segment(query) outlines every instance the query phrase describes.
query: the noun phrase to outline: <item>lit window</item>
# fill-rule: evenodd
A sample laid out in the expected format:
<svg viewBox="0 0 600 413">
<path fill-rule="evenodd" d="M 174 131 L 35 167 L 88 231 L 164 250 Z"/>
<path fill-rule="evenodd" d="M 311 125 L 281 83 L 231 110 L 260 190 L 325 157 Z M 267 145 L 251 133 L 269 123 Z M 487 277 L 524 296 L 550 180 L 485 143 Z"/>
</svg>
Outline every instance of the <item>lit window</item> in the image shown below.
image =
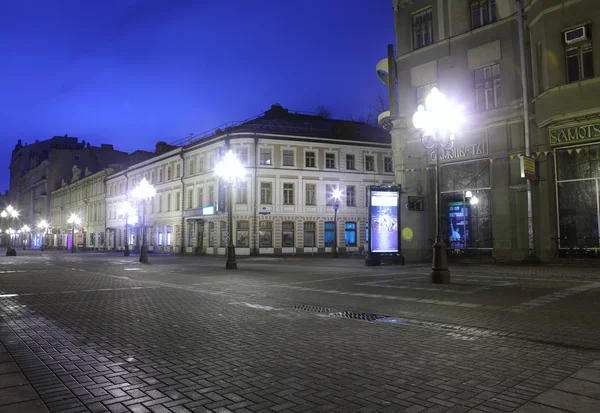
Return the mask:
<svg viewBox="0 0 600 413">
<path fill-rule="evenodd" d="M 327 247 L 331 247 L 333 243 L 334 238 L 335 224 L 333 221 L 328 221 L 324 223 L 324 246 Z"/>
<path fill-rule="evenodd" d="M 345 225 L 345 242 L 346 246 L 357 246 L 357 236 L 356 229 L 357 225 L 356 222 L 346 222 Z"/>
<path fill-rule="evenodd" d="M 271 153 L 271 149 L 265 148 L 261 148 L 260 151 L 260 165 L 270 165 L 272 164 Z"/>
</svg>

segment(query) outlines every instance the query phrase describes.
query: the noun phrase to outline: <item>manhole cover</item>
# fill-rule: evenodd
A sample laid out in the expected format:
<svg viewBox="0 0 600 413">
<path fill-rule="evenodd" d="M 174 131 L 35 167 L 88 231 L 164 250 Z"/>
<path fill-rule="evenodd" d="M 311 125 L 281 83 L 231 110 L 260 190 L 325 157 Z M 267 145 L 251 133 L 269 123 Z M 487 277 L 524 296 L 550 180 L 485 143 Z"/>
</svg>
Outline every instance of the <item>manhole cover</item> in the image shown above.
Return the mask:
<svg viewBox="0 0 600 413">
<path fill-rule="evenodd" d="M 293 306 L 293 308 L 298 310 L 314 312 L 319 313 L 328 313 L 332 311 L 330 308 L 308 305 L 295 305 L 297 306 Z"/>
<path fill-rule="evenodd" d="M 330 315 L 334 316 L 347 318 L 360 320 L 371 321 L 387 318 L 388 316 L 370 313 L 355 312 L 347 311 L 343 311 L 334 313 Z"/>
</svg>

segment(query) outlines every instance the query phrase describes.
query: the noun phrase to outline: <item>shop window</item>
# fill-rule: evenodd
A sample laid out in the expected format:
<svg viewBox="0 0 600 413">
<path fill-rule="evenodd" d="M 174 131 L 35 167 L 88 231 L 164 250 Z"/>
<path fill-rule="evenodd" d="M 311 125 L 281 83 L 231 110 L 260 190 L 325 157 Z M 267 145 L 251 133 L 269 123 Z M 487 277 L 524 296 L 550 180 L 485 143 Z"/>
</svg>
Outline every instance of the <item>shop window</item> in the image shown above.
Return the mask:
<svg viewBox="0 0 600 413">
<path fill-rule="evenodd" d="M 326 221 L 324 224 L 324 246 L 326 247 L 330 247 L 332 246 L 335 234 L 334 235 L 335 229 L 335 222 L 331 221 Z"/>
<path fill-rule="evenodd" d="M 346 169 L 349 170 L 354 170 L 356 169 L 355 164 L 355 155 L 353 154 L 346 154 Z"/>
<path fill-rule="evenodd" d="M 283 160 L 282 165 L 284 166 L 293 167 L 294 165 L 294 151 L 292 150 L 284 150 L 283 153 Z"/>
<path fill-rule="evenodd" d="M 476 102 L 476 107 L 478 112 L 482 112 L 494 109 L 500 107 L 501 92 L 500 69 L 500 64 L 495 64 L 490 66 L 478 69 L 474 71 L 475 80 Z"/>
<path fill-rule="evenodd" d="M 441 166 L 441 188 L 442 192 L 461 191 L 469 189 L 486 188 L 490 188 L 490 174 L 489 161 L 485 160 L 483 161 L 475 161 L 449 165 L 445 165 Z"/>
<path fill-rule="evenodd" d="M 305 204 L 308 205 L 316 205 L 316 185 L 314 184 L 306 184 L 305 189 L 306 194 L 305 195 Z"/>
<path fill-rule="evenodd" d="M 355 186 L 346 186 L 346 205 L 351 207 L 355 207 L 356 205 L 356 191 Z"/>
<path fill-rule="evenodd" d="M 271 149 L 267 148 L 261 148 L 260 151 L 260 165 L 271 165 L 272 163 L 271 153 Z"/>
<path fill-rule="evenodd" d="M 598 247 L 599 235 L 598 229 L 597 180 L 590 180 L 563 182 L 557 183 L 558 191 L 559 215 L 560 247 L 568 247 Z"/>
<path fill-rule="evenodd" d="M 222 247 L 226 247 L 228 238 L 227 223 L 226 221 L 221 221 L 220 224 L 220 246 Z"/>
<path fill-rule="evenodd" d="M 90 246 L 94 246 L 95 244 L 95 233 L 91 232 L 93 233 L 90 233 Z"/>
<path fill-rule="evenodd" d="M 260 221 L 259 226 L 259 247 L 272 247 L 272 233 L 273 225 L 272 221 Z"/>
<path fill-rule="evenodd" d="M 365 170 L 368 171 L 375 171 L 375 157 L 372 155 L 365 155 Z"/>
<path fill-rule="evenodd" d="M 325 167 L 328 169 L 335 169 L 336 167 L 335 154 L 333 153 L 326 153 L 325 156 Z"/>
<path fill-rule="evenodd" d="M 208 237 L 209 247 L 214 247 L 215 245 L 215 236 L 214 238 L 215 232 L 215 224 L 214 222 L 210 222 L 209 224 Z"/>
<path fill-rule="evenodd" d="M 435 82 L 432 83 L 417 87 L 417 106 L 421 105 L 425 106 L 425 100 L 426 98 L 434 87 L 437 87 Z"/>
<path fill-rule="evenodd" d="M 282 224 L 282 247 L 286 248 L 287 247 L 295 247 L 295 240 L 294 233 L 295 223 L 292 221 L 283 221 Z"/>
<path fill-rule="evenodd" d="M 411 23 L 413 46 L 414 50 L 424 47 L 433 43 L 433 33 L 432 12 L 432 8 L 430 7 L 412 15 Z"/>
<path fill-rule="evenodd" d="M 292 183 L 284 183 L 283 186 L 283 204 L 286 205 L 294 205 L 294 184 Z"/>
<path fill-rule="evenodd" d="M 268 182 L 261 182 L 261 204 L 272 204 L 272 183 Z"/>
<path fill-rule="evenodd" d="M 250 229 L 249 221 L 238 221 L 236 225 L 237 225 L 236 236 L 236 246 L 245 248 L 249 247 L 249 227 Z"/>
<path fill-rule="evenodd" d="M 240 182 L 237 189 L 237 193 L 236 198 L 237 204 L 247 204 L 247 194 L 248 188 L 247 181 L 243 181 L 245 182 Z"/>
<path fill-rule="evenodd" d="M 356 222 L 346 222 L 345 225 L 345 242 L 346 246 L 357 246 L 357 226 Z"/>
<path fill-rule="evenodd" d="M 172 244 L 172 228 L 171 226 L 167 226 L 166 243 L 167 246 L 171 246 Z"/>
<path fill-rule="evenodd" d="M 161 246 L 164 244 L 164 240 L 163 227 L 161 226 L 162 227 L 158 227 L 158 238 L 157 243 L 160 247 Z"/>
<path fill-rule="evenodd" d="M 497 19 L 496 0 L 470 0 L 472 30 L 482 26 L 495 22 Z"/>
<path fill-rule="evenodd" d="M 315 247 L 316 245 L 316 223 L 314 222 L 304 222 L 304 230 L 303 234 L 304 242 L 303 246 L 306 247 Z"/>
<path fill-rule="evenodd" d="M 196 223 L 188 223 L 188 245 L 189 247 L 193 247 L 194 240 L 195 234 L 194 230 L 195 224 Z"/>
<path fill-rule="evenodd" d="M 365 240 L 368 244 L 369 239 L 369 221 L 365 222 Z"/>
<path fill-rule="evenodd" d="M 305 167 L 316 167 L 316 152 L 312 151 L 309 151 L 305 152 Z"/>
<path fill-rule="evenodd" d="M 600 151 L 598 150 L 599 146 L 594 146 L 590 148 L 583 149 L 579 148 L 579 152 L 576 150 L 572 150 L 571 155 L 565 150 L 556 154 L 557 172 L 558 181 L 579 179 L 600 178 Z"/>
</svg>

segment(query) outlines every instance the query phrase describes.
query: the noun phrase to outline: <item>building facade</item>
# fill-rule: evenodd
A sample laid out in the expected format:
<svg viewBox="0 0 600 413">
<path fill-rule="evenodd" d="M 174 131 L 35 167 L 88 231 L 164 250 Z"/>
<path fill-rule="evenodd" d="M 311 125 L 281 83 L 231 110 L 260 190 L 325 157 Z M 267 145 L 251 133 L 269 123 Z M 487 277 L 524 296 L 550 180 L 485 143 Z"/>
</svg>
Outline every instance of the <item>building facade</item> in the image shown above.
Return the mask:
<svg viewBox="0 0 600 413">
<path fill-rule="evenodd" d="M 426 259 L 431 250 L 429 242 L 435 235 L 435 154 L 422 146 L 419 132 L 412 126 L 412 116 L 433 86 L 463 107 L 464 118 L 453 149 L 443 152 L 440 161 L 442 227 L 449 254 L 455 256 L 488 255 L 500 261 L 521 260 L 532 254 L 546 261 L 565 253 L 598 256 L 599 177 L 600 104 L 598 100 L 600 53 L 593 53 L 593 44 L 600 42 L 600 32 L 591 28 L 600 23 L 600 14 L 595 1 L 526 0 L 521 3 L 510 0 L 392 0 L 397 47 L 391 70 L 386 58 L 377 65 L 378 74 L 386 84 L 397 85 L 397 114 L 382 114 L 379 119 L 391 131 L 396 179 L 403 187 L 406 194 L 425 198 L 425 211 L 407 211 L 401 225 L 415 235 L 403 240 L 403 251 L 407 259 Z M 528 150 L 536 165 L 536 179 L 529 185 L 520 170 Z M 519 9 L 522 5 L 524 41 L 519 36 Z M 466 198 L 468 190 L 480 200 L 472 206 Z M 533 252 L 530 248 L 530 221 L 533 232 Z M 524 55 L 525 70 L 521 70 L 521 51 Z M 531 195 L 532 207 L 528 209 L 528 190 Z"/>
<path fill-rule="evenodd" d="M 263 116 L 220 130 L 214 130 L 152 159 L 132 166 L 126 170 L 112 175 L 107 180 L 107 228 L 111 234 L 108 239 L 110 249 L 123 249 L 126 241 L 133 250 L 141 245 L 141 221 L 145 222 L 150 251 L 214 254 L 224 255 L 227 243 L 227 207 L 225 203 L 225 189 L 215 173 L 215 166 L 229 149 L 236 153 L 245 168 L 245 181 L 233 192 L 233 240 L 238 255 L 263 254 L 314 254 L 331 251 L 336 224 L 340 252 L 363 250 L 367 234 L 367 192 L 370 185 L 393 184 L 394 177 L 389 134 L 384 130 L 356 122 L 331 120 L 312 115 L 292 113 L 278 105 L 273 105 Z M 156 196 L 145 205 L 146 214 L 142 213 L 144 205 L 131 199 L 131 191 L 144 177 L 156 187 Z M 123 200 L 133 203 L 138 215 L 129 220 L 127 242 L 125 236 L 125 216 L 122 212 Z M 332 195 L 335 188 L 343 193 L 337 224 L 333 219 Z"/>
</svg>

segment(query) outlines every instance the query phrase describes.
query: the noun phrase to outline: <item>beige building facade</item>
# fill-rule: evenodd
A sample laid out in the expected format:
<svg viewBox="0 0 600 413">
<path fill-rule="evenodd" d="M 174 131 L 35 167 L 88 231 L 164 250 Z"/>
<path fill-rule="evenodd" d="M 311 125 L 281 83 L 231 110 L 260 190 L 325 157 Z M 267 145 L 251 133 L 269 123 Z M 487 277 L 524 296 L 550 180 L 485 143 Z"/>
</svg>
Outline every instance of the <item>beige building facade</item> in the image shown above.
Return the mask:
<svg viewBox="0 0 600 413">
<path fill-rule="evenodd" d="M 533 254 L 543 260 L 570 255 L 598 256 L 599 177 L 598 146 L 600 139 L 600 103 L 598 99 L 600 54 L 592 50 L 600 40 L 599 31 L 591 29 L 600 23 L 600 10 L 594 0 L 565 1 L 551 0 L 530 0 L 523 3 L 525 74 L 528 96 L 523 100 L 517 2 L 509 0 L 393 0 L 396 45 L 395 66 L 398 102 L 398 116 L 381 115 L 380 120 L 391 130 L 396 179 L 407 195 L 424 197 L 425 211 L 407 211 L 401 224 L 412 236 L 402 241 L 406 259 L 427 259 L 430 253 L 429 242 L 435 235 L 435 154 L 422 147 L 419 132 L 412 126 L 412 116 L 433 86 L 463 108 L 463 121 L 453 149 L 444 152 L 440 160 L 441 196 L 441 215 L 443 232 L 450 256 L 488 256 L 500 261 L 522 260 L 530 255 L 528 226 L 527 183 L 521 172 L 521 160 L 526 151 L 523 103 L 528 103 L 529 149 L 536 166 L 537 179 L 531 183 L 534 250 Z M 388 84 L 392 71 L 384 58 L 377 66 L 378 74 Z M 470 190 L 480 201 L 472 206 L 464 196 Z"/>
</svg>

